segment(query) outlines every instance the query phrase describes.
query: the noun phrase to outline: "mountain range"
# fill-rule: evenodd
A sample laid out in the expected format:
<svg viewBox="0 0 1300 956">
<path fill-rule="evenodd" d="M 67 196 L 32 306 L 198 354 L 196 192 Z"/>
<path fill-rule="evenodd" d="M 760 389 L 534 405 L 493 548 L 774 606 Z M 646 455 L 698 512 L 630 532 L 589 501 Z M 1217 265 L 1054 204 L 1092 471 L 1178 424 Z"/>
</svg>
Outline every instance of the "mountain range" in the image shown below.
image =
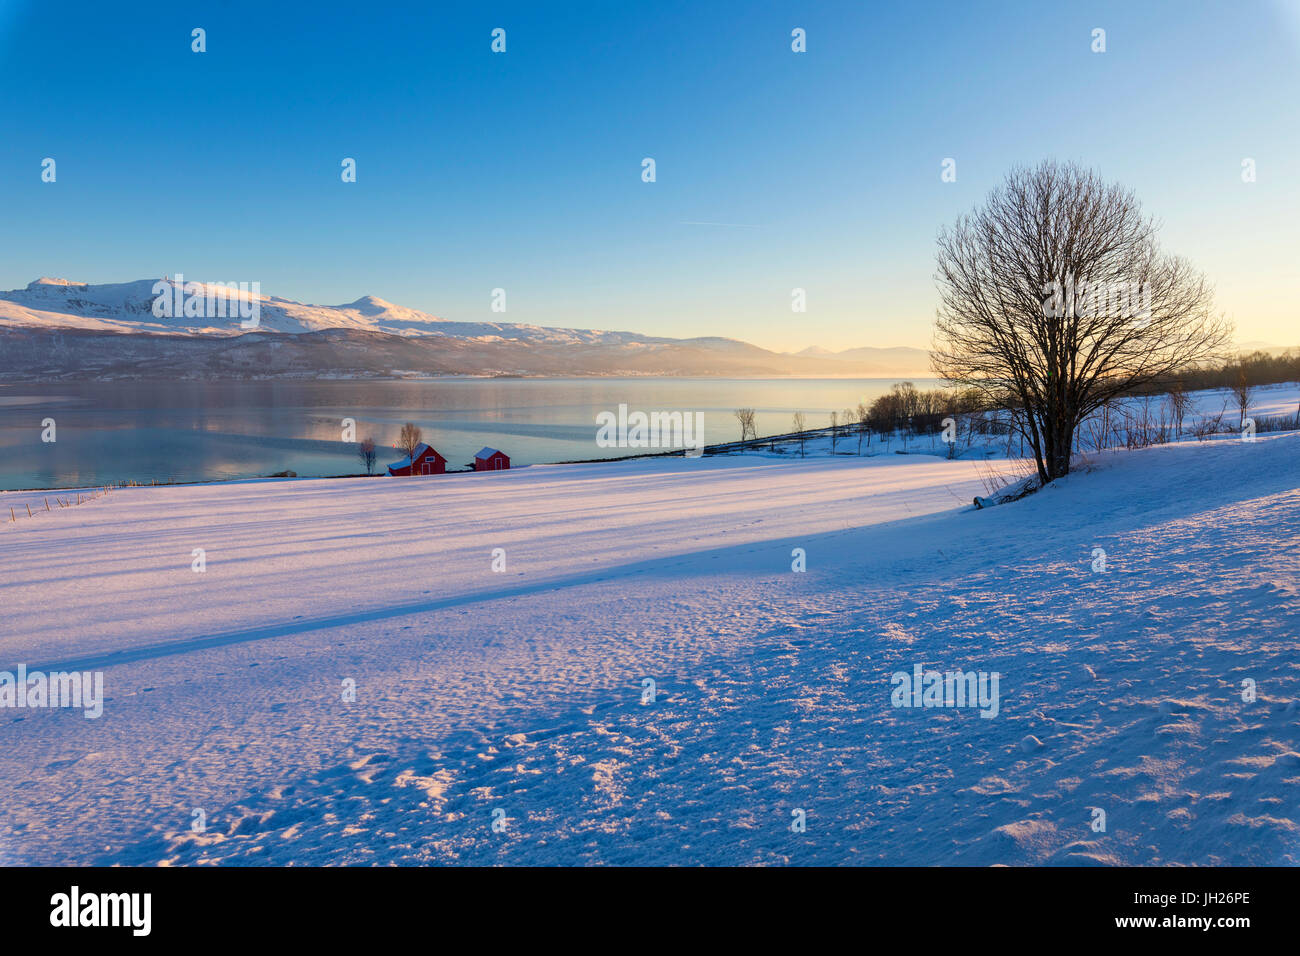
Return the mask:
<svg viewBox="0 0 1300 956">
<path fill-rule="evenodd" d="M 0 381 L 42 381 L 66 379 L 195 378 L 415 377 L 437 375 L 597 376 L 632 375 L 699 376 L 928 377 L 929 352 L 913 348 L 857 348 L 835 353 L 815 347 L 796 353 L 776 352 L 726 337 L 669 338 L 628 332 L 545 327 L 518 323 L 452 321 L 369 296 L 339 306 L 311 305 L 254 292 L 182 281 L 179 277 L 97 285 L 43 277 L 18 290 L 0 293 Z M 205 310 L 206 293 L 219 305 Z M 242 318 L 256 312 L 256 326 Z"/>
</svg>

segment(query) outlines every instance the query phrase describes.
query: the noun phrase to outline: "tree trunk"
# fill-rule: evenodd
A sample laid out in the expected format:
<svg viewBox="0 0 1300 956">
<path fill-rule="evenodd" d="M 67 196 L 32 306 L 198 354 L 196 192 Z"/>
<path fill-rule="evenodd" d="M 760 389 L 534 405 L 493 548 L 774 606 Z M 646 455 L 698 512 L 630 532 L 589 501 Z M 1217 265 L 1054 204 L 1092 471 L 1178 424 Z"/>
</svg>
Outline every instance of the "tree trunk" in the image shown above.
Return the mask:
<svg viewBox="0 0 1300 956">
<path fill-rule="evenodd" d="M 1073 429 L 1065 422 L 1058 419 L 1048 424 L 1044 437 L 1044 455 L 1046 470 L 1045 483 L 1069 475 L 1073 438 Z"/>
</svg>

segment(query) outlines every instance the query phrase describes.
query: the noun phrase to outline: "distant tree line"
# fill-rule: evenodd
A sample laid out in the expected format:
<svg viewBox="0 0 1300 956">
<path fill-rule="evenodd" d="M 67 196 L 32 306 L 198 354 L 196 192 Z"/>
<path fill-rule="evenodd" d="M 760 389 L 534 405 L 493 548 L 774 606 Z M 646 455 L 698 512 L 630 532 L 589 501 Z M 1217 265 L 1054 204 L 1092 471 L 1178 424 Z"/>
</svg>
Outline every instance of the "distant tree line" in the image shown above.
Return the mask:
<svg viewBox="0 0 1300 956">
<path fill-rule="evenodd" d="M 1207 389 L 1234 389 L 1243 384 L 1252 387 L 1289 382 L 1300 382 L 1300 349 L 1288 349 L 1274 355 L 1260 350 L 1217 363 L 1210 363 L 1188 368 L 1161 378 L 1135 394 L 1158 394 L 1181 390 L 1188 391 Z"/>
<path fill-rule="evenodd" d="M 938 389 L 929 390 L 919 389 L 911 382 L 894 383 L 890 391 L 878 397 L 866 408 L 865 423 L 870 431 L 882 435 L 894 432 L 928 435 L 942 431 L 944 417 L 983 410 L 983 400 L 977 393 Z"/>
</svg>

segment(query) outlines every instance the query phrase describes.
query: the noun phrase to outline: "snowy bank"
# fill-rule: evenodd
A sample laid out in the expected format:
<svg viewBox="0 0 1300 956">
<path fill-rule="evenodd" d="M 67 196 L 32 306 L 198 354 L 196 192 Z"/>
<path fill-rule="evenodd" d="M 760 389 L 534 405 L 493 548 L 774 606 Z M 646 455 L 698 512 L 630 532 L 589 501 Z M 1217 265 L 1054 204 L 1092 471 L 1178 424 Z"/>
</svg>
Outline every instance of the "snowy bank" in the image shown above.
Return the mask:
<svg viewBox="0 0 1300 956">
<path fill-rule="evenodd" d="M 1295 644 L 1300 628 L 1300 435 L 1100 453 L 1087 468 L 1027 499 L 984 512 L 968 506 L 982 485 L 973 463 L 924 456 L 660 459 L 429 479 L 290 481 L 129 489 L 0 529 L 1 668 L 104 670 L 105 703 L 98 721 L 64 710 L 0 711 L 10 743 L 1 758 L 0 861 L 11 863 L 1000 863 L 1300 863 L 1300 669 Z M 1000 674 L 996 717 L 961 708 L 894 707 L 891 676 L 915 667 Z"/>
</svg>

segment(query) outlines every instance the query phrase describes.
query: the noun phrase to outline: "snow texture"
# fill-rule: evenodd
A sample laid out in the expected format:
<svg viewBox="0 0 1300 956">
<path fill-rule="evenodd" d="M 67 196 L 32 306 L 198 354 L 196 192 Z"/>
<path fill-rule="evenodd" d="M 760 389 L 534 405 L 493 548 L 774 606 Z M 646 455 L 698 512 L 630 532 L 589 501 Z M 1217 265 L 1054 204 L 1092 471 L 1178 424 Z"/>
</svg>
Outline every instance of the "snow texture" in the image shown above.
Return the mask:
<svg viewBox="0 0 1300 956">
<path fill-rule="evenodd" d="M 307 480 L 127 489 L 0 527 L 0 668 L 104 670 L 107 702 L 98 721 L 71 710 L 0 710 L 0 862 L 11 864 L 1300 864 L 1300 434 L 1095 454 L 1084 469 L 1023 500 L 981 512 L 969 504 L 983 489 L 974 462 L 924 456 L 656 459 L 414 479 Z M 893 707 L 891 675 L 914 667 L 1000 673 L 1001 703 L 993 720 L 969 709 Z M 41 496 L 0 493 L 0 514 Z M 194 548 L 206 551 L 206 572 L 192 571 Z M 191 831 L 196 808 L 205 811 L 206 832 Z M 791 570 L 801 548 L 807 571 Z"/>
</svg>

